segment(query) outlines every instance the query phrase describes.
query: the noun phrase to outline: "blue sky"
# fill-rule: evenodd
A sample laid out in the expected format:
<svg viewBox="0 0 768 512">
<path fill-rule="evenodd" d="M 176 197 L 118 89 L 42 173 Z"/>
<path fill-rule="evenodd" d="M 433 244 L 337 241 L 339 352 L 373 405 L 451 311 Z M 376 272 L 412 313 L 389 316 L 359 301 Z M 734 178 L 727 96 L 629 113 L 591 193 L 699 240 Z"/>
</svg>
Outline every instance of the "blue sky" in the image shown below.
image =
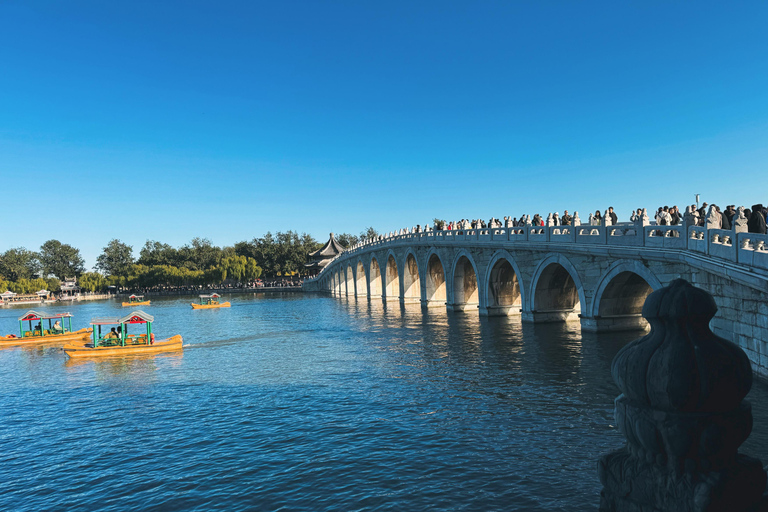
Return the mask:
<svg viewBox="0 0 768 512">
<path fill-rule="evenodd" d="M 109 240 L 117 237 L 139 249 L 148 238 L 179 246 L 198 235 L 225 246 L 273 231 L 298 230 L 324 241 L 329 231 L 358 233 L 371 224 L 382 232 L 439 218 L 454 219 L 569 211 L 583 214 L 613 205 L 625 221 L 631 208 L 690 203 L 698 192 L 704 201 L 726 204 L 768 203 L 768 187 L 763 186 L 768 164 L 768 2 L 221 2 L 46 2 L 0 1 L 0 179 L 5 207 L 0 214 L 0 252 L 21 245 L 33 250 L 52 237 L 80 248 L 89 267 Z"/>
</svg>

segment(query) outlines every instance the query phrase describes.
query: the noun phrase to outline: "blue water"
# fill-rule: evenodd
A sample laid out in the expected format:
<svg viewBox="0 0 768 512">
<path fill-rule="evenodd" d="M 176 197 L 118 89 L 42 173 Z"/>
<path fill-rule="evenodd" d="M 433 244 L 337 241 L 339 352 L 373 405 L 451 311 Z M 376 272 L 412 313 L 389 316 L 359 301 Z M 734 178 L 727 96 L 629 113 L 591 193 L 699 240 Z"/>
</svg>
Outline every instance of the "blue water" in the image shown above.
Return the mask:
<svg viewBox="0 0 768 512">
<path fill-rule="evenodd" d="M 0 510 L 298 511 L 415 510 L 595 510 L 598 503 L 597 457 L 623 444 L 611 418 L 617 390 L 610 377 L 610 362 L 618 349 L 638 334 L 582 335 L 577 324 L 527 325 L 515 320 L 445 312 L 297 294 L 233 296 L 231 309 L 191 311 L 189 298 L 156 299 L 145 310 L 155 316 L 154 330 L 160 339 L 180 332 L 185 340 L 184 352 L 97 360 L 71 360 L 56 346 L 0 349 Z M 755 431 L 742 450 L 768 461 L 768 388 L 759 380 L 751 393 L 755 416 Z M 73 327 L 85 327 L 90 317 L 117 315 L 127 312 L 113 301 L 33 308 L 74 313 Z M 22 308 L 0 309 L 0 333 L 16 333 Z"/>
</svg>

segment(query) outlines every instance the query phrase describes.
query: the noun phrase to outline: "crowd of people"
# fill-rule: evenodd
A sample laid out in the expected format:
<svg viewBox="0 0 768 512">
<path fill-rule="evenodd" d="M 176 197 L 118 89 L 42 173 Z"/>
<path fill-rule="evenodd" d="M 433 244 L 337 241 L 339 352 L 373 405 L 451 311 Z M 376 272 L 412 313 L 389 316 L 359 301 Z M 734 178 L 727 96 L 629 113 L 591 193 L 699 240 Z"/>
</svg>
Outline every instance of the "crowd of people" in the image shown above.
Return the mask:
<svg viewBox="0 0 768 512">
<path fill-rule="evenodd" d="M 761 204 L 753 205 L 750 209 L 740 206 L 730 205 L 723 211 L 716 205 L 704 202 L 700 208 L 694 204 L 686 207 L 685 213 L 681 213 L 677 206 L 663 206 L 658 208 L 653 219 L 656 225 L 680 225 L 685 223 L 689 225 L 706 227 L 708 229 L 729 229 L 739 232 L 743 231 L 759 234 L 766 234 L 768 219 L 768 209 Z M 603 214 L 597 209 L 594 214 L 590 213 L 584 224 L 576 211 L 572 216 L 566 209 L 561 217 L 558 212 L 549 213 L 546 218 L 537 213 L 532 217 L 526 213 L 520 217 L 504 216 L 503 221 L 493 217 L 486 221 L 482 219 L 464 219 L 449 222 L 440 220 L 434 222 L 403 229 L 383 235 L 379 235 L 374 239 L 361 241 L 359 245 L 397 235 L 434 231 L 509 228 L 531 226 L 542 226 L 619 225 L 619 219 L 613 207 L 608 207 Z M 645 208 L 638 208 L 630 213 L 629 223 L 647 225 L 653 224 Z"/>
</svg>

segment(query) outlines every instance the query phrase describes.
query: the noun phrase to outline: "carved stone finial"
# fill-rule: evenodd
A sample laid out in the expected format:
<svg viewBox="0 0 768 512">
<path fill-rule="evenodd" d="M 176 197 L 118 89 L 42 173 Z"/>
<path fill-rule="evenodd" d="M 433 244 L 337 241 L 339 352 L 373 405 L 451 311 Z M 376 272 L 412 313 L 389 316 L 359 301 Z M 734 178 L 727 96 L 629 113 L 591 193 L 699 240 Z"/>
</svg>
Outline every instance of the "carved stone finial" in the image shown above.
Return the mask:
<svg viewBox="0 0 768 512">
<path fill-rule="evenodd" d="M 577 210 L 576 212 L 575 210 L 573 218 L 572 223 L 574 226 L 579 226 L 581 225 L 581 221 Z"/>
<path fill-rule="evenodd" d="M 709 322 L 718 309 L 710 294 L 679 279 L 649 295 L 641 312 L 651 325 L 651 333 L 623 347 L 612 362 L 612 375 L 622 393 L 615 401 L 615 422 L 627 441 L 626 447 L 601 457 L 598 468 L 603 488 L 600 511 L 752 511 L 760 502 L 766 483 L 766 474 L 759 460 L 738 454 L 737 449 L 748 437 L 752 428 L 751 405 L 744 399 L 752 385 L 752 369 L 746 354 L 737 346 L 711 332 Z"/>
<path fill-rule="evenodd" d="M 743 206 L 739 206 L 737 210 L 739 214 L 733 218 L 733 229 L 735 233 L 748 232 L 748 220 L 745 215 L 745 209 Z"/>
</svg>

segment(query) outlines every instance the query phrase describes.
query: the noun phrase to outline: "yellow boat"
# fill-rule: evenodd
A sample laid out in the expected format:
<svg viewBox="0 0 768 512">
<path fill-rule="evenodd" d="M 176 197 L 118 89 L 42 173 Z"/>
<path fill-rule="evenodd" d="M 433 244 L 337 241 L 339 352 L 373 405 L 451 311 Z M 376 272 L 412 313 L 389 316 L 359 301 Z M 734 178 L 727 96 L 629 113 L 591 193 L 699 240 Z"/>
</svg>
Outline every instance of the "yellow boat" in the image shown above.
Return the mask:
<svg viewBox="0 0 768 512">
<path fill-rule="evenodd" d="M 73 332 L 71 321 L 72 317 L 71 313 L 48 314 L 31 310 L 19 317 L 20 329 L 20 336 L 10 335 L 0 337 L 0 346 L 21 345 L 38 343 L 87 341 L 92 330 L 87 327 Z M 48 328 L 44 329 L 43 322 L 48 320 Z M 68 325 L 64 326 L 60 324 L 66 318 Z M 29 322 L 28 329 L 25 330 L 24 322 Z M 38 322 L 34 327 L 32 322 Z"/>
<path fill-rule="evenodd" d="M 151 300 L 144 300 L 144 296 L 140 295 L 131 295 L 128 302 L 122 302 L 122 306 L 125 307 L 135 306 L 142 305 L 150 305 Z"/>
<path fill-rule="evenodd" d="M 219 302 L 220 295 L 214 293 L 210 295 L 200 295 L 200 304 L 191 303 L 192 309 L 207 309 L 214 308 L 231 307 L 230 302 Z"/>
<path fill-rule="evenodd" d="M 152 323 L 155 318 L 142 311 L 138 310 L 122 318 L 96 318 L 91 321 L 93 328 L 93 343 L 64 345 L 63 349 L 70 358 L 90 357 L 96 357 L 152 353 L 181 350 L 183 345 L 183 339 L 181 335 L 175 335 L 167 339 L 155 341 L 152 331 Z M 146 324 L 146 331 L 139 334 L 128 334 L 129 325 Z M 102 333 L 104 326 L 113 326 L 109 332 Z"/>
</svg>

